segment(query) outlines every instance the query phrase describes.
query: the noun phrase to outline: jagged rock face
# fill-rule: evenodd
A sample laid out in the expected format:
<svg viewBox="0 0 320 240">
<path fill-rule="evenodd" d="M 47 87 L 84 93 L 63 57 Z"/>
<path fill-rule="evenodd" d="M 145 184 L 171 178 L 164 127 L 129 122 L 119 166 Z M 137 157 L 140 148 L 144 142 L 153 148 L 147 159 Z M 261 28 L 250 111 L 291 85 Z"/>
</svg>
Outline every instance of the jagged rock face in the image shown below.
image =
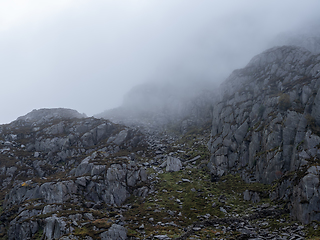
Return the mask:
<svg viewBox="0 0 320 240">
<path fill-rule="evenodd" d="M 121 205 L 130 195 L 130 188 L 134 188 L 137 185 L 147 181 L 147 176 L 146 171 L 142 168 L 140 168 L 133 163 L 125 164 L 112 164 L 107 170 L 105 165 L 95 165 L 92 163 L 92 169 L 91 173 L 84 172 L 82 177 L 78 175 L 76 179 L 72 180 L 53 182 L 47 182 L 42 184 L 34 183 L 30 180 L 21 184 L 16 185 L 6 196 L 4 207 L 11 208 L 14 205 L 18 205 L 25 201 L 33 199 L 42 199 L 43 202 L 48 204 L 59 203 L 63 203 L 67 201 L 78 201 L 77 195 L 80 194 L 84 196 L 89 201 L 97 202 L 102 201 L 108 204 L 112 204 Z M 101 181 L 93 181 L 92 178 L 99 178 Z M 98 169 L 98 172 L 93 170 Z"/>
<path fill-rule="evenodd" d="M 315 220 L 320 220 L 319 207 L 318 203 L 320 198 L 317 188 L 319 187 L 319 174 L 309 173 L 311 166 L 320 164 L 320 152 L 318 148 L 320 141 L 319 133 L 320 113 L 320 55 L 313 55 L 307 50 L 296 47 L 279 47 L 268 50 L 253 58 L 245 68 L 234 71 L 231 75 L 222 85 L 220 89 L 221 94 L 220 101 L 214 106 L 212 128 L 212 137 L 209 143 L 212 155 L 208 166 L 214 177 L 229 173 L 240 173 L 246 181 L 258 181 L 269 184 L 279 179 L 279 187 L 274 194 L 274 198 L 282 198 L 290 201 L 293 216 L 306 223 Z M 290 190 L 286 189 L 283 184 L 294 186 Z"/>
<path fill-rule="evenodd" d="M 103 119 L 87 118 L 73 110 L 63 109 L 44 109 L 34 111 L 9 124 L 0 126 L 0 154 L 2 160 L 0 170 L 0 185 L 3 193 L 7 192 L 3 205 L 4 213 L 1 217 L 1 221 L 6 223 L 8 230 L 7 235 L 9 239 L 29 239 L 42 232 L 45 239 L 56 239 L 74 233 L 74 228 L 70 227 L 70 223 L 83 220 L 85 218 L 94 219 L 88 209 L 96 205 L 119 206 L 131 195 L 145 196 L 148 192 L 147 181 L 147 174 L 143 166 L 135 162 L 129 152 L 144 147 L 144 137 L 139 131 L 115 124 Z M 116 225 L 100 237 L 108 240 L 112 236 L 126 237 L 126 232 L 123 227 Z M 79 211 L 77 216 L 68 214 L 56 214 L 65 211 L 71 211 L 76 205 L 85 207 L 87 212 Z"/>
<path fill-rule="evenodd" d="M 24 152 L 35 161 L 31 163 L 42 178 L 43 176 L 40 166 L 49 163 L 54 164 L 67 159 L 78 157 L 88 154 L 101 146 L 108 147 L 108 153 L 117 151 L 120 145 L 131 147 L 136 147 L 139 141 L 139 134 L 135 135 L 135 131 L 127 129 L 122 126 L 114 124 L 108 121 L 94 118 L 82 118 L 80 119 L 54 119 L 45 123 L 39 124 L 39 121 L 33 122 L 21 120 L 15 121 L 8 125 L 4 125 L 1 129 L 2 135 L 2 145 L 8 147 L 1 150 L 4 152 L 9 151 L 9 148 Z"/>
</svg>

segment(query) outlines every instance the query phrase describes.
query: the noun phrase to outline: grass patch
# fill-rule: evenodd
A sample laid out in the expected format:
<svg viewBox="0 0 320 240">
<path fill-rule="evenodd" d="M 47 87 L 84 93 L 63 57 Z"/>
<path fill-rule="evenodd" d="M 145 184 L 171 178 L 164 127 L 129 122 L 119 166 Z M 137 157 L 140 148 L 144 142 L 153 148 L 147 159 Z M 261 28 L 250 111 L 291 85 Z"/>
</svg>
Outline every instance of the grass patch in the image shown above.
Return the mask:
<svg viewBox="0 0 320 240">
<path fill-rule="evenodd" d="M 243 181 L 239 176 L 228 175 L 221 178 L 220 182 L 211 182 L 209 174 L 205 170 L 193 168 L 193 169 L 175 172 L 166 172 L 158 175 L 158 181 L 155 185 L 155 192 L 144 199 L 132 196 L 127 202 L 131 204 L 132 208 L 124 213 L 125 218 L 132 237 L 142 237 L 142 234 L 138 227 L 143 223 L 145 227 L 144 230 L 146 235 L 157 234 L 167 234 L 170 238 L 175 234 L 179 235 L 183 233 L 183 229 L 196 221 L 203 220 L 205 216 L 216 217 L 222 218 L 234 213 L 243 214 L 247 213 L 248 208 L 253 204 L 250 202 L 244 201 L 242 193 L 246 190 L 259 192 L 262 200 L 259 204 L 270 201 L 264 193 L 270 189 L 270 186 L 258 183 L 248 184 Z M 217 235 L 217 230 L 212 229 L 202 233 L 213 237 Z M 227 214 L 220 210 L 222 208 L 226 210 Z M 171 223 L 175 223 L 174 227 Z M 190 182 L 184 179 L 190 180 Z"/>
</svg>

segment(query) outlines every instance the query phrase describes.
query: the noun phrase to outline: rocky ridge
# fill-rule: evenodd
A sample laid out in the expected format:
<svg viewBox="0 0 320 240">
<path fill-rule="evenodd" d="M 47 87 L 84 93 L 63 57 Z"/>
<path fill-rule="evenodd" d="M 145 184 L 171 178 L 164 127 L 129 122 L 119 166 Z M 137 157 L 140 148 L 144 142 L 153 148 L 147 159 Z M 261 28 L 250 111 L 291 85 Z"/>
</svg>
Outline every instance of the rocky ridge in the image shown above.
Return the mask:
<svg viewBox="0 0 320 240">
<path fill-rule="evenodd" d="M 36 110 L 18 119 L 10 124 L 1 126 L 1 183 L 2 193 L 7 193 L 4 198 L 3 207 L 4 211 L 1 216 L 2 226 L 1 234 L 9 239 L 28 239 L 42 236 L 46 239 L 57 239 L 65 235 L 71 235 L 82 227 L 75 222 L 86 219 L 91 221 L 98 218 L 103 213 L 98 210 L 105 205 L 111 209 L 121 205 L 131 195 L 145 196 L 149 190 L 147 186 L 147 174 L 144 167 L 136 163 L 134 154 L 130 155 L 127 151 L 137 152 L 137 149 L 145 145 L 142 135 L 138 131 L 114 124 L 106 120 L 87 118 L 73 110 L 55 109 Z M 108 239 L 113 236 L 127 234 L 124 226 L 111 225 L 114 222 L 110 219 L 109 223 L 102 220 L 101 224 L 106 226 L 110 224 L 111 228 L 107 231 L 97 231 L 97 235 L 104 239 Z M 127 154 L 120 154 L 123 150 Z"/>
</svg>

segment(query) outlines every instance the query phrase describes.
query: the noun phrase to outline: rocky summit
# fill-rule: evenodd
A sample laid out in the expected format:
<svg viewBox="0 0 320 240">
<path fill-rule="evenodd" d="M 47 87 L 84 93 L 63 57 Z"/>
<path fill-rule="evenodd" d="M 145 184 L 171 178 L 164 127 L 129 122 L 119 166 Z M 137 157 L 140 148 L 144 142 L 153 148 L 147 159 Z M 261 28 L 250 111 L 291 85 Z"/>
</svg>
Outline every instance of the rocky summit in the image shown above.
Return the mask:
<svg viewBox="0 0 320 240">
<path fill-rule="evenodd" d="M 145 92 L 152 97 L 150 86 L 144 91 L 137 87 L 139 94 L 132 93 L 128 96 L 140 96 L 134 101 L 126 100 L 132 105 L 106 112 L 98 118 L 89 117 L 69 109 L 45 109 L 35 110 L 8 124 L 0 125 L 0 182 L 1 192 L 0 239 L 100 239 L 104 240 L 151 239 L 318 239 L 320 235 L 320 190 L 319 186 L 320 162 L 320 55 L 298 46 L 283 46 L 269 49 L 253 58 L 246 67 L 234 71 L 218 88 L 207 91 L 199 91 L 181 105 L 178 96 L 173 97 L 178 106 L 171 105 L 170 111 L 165 111 L 162 104 L 160 113 L 149 101 L 147 109 L 139 109 L 139 114 L 126 110 L 140 107 L 139 99 L 147 99 L 141 95 Z"/>
</svg>

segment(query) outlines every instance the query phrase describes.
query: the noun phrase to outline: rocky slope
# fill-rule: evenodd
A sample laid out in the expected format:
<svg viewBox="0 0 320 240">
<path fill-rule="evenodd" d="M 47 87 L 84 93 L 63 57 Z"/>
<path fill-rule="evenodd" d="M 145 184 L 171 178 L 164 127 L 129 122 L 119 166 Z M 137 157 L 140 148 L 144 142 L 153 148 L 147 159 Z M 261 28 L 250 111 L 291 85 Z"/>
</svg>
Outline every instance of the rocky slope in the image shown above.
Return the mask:
<svg viewBox="0 0 320 240">
<path fill-rule="evenodd" d="M 283 204 L 271 201 L 268 195 L 271 186 L 258 183 L 245 183 L 237 176 L 227 175 L 217 182 L 212 182 L 206 168 L 210 154 L 206 146 L 209 139 L 209 128 L 196 128 L 175 139 L 164 133 L 157 136 L 139 132 L 139 130 L 115 124 L 103 119 L 87 118 L 71 110 L 59 109 L 41 109 L 32 112 L 9 124 L 1 126 L 1 194 L 2 202 L 0 239 L 172 239 L 190 239 L 223 238 L 227 239 L 266 238 L 293 236 L 301 238 L 310 232 L 308 228 L 290 221 Z M 318 233 L 317 224 L 310 227 L 312 233 Z"/>
<path fill-rule="evenodd" d="M 97 230 L 95 236 L 105 239 L 110 239 L 117 235 L 126 236 L 125 228 L 117 224 L 111 225 L 116 222 L 107 218 L 114 207 L 121 206 L 130 195 L 144 196 L 149 192 L 146 185 L 147 175 L 145 168 L 135 162 L 137 156 L 132 153 L 140 153 L 139 148 L 144 149 L 145 143 L 143 137 L 139 131 L 114 124 L 106 120 L 87 118 L 73 110 L 63 109 L 42 109 L 35 110 L 28 114 L 7 125 L 1 125 L 1 163 L 0 181 L 3 204 L 1 232 L 2 236 L 8 239 L 27 239 L 34 238 L 57 239 L 63 236 L 75 234 L 81 235 L 81 226 L 77 222 L 82 221 L 84 225 L 90 221 L 98 221 L 102 229 L 106 229 L 111 226 L 108 231 Z M 108 205 L 109 211 L 104 210 Z"/>
<path fill-rule="evenodd" d="M 222 84 L 220 100 L 214 107 L 212 129 L 212 136 L 209 145 L 212 154 L 209 166 L 214 178 L 230 173 L 234 174 L 238 173 L 248 182 L 257 181 L 268 184 L 274 184 L 274 190 L 271 194 L 272 198 L 286 201 L 293 217 L 304 223 L 308 223 L 314 220 L 320 221 L 319 206 L 320 197 L 319 192 L 319 147 L 320 139 L 319 135 L 320 113 L 320 55 L 314 55 L 305 49 L 291 46 L 283 46 L 270 49 L 253 58 L 245 68 L 234 71 L 228 79 Z"/>
<path fill-rule="evenodd" d="M 172 104 L 165 112 L 165 107 L 175 102 L 173 97 L 159 107 L 153 108 L 158 104 L 152 102 L 135 113 L 129 111 L 130 107 L 109 112 L 115 121 L 127 124 L 117 124 L 105 119 L 89 118 L 71 109 L 45 109 L 35 110 L 11 123 L 0 126 L 0 182 L 1 192 L 0 239 L 171 239 L 298 239 L 320 237 L 320 198 L 319 194 L 320 156 L 320 56 L 303 48 L 291 46 L 284 46 L 270 49 L 253 58 L 245 68 L 234 71 L 218 90 L 195 94 L 182 105 Z M 132 103 L 136 107 L 147 100 L 138 94 L 142 99 Z M 151 95 L 154 99 L 163 98 L 161 89 L 157 96 Z M 213 125 L 206 124 L 210 120 Z"/>
</svg>

